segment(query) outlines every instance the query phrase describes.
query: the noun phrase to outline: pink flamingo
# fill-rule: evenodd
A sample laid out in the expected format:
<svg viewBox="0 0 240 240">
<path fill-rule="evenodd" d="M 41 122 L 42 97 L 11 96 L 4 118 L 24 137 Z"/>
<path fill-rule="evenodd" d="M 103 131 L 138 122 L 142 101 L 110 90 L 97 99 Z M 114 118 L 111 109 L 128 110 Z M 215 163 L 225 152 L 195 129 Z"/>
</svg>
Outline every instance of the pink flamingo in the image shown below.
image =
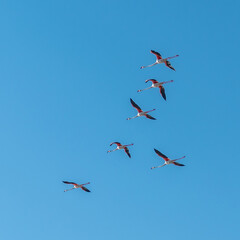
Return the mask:
<svg viewBox="0 0 240 240">
<path fill-rule="evenodd" d="M 163 158 L 165 162 L 163 165 L 155 167 L 153 167 L 150 169 L 159 168 L 169 164 L 173 164 L 177 166 L 185 166 L 185 165 L 178 163 L 175 161 L 185 158 L 185 156 L 182 157 L 177 159 L 171 160 L 166 156 L 156 149 L 153 150 L 157 153 L 157 155 Z"/>
<path fill-rule="evenodd" d="M 157 52 L 153 50 L 149 51 L 154 54 L 157 57 L 156 62 L 150 65 L 144 66 L 141 67 L 141 69 L 148 67 L 150 67 L 158 64 L 165 63 L 166 66 L 171 69 L 175 71 L 175 69 L 173 68 L 168 60 L 169 59 L 171 59 L 179 56 L 180 55 L 176 55 L 172 57 L 165 58 L 163 59 L 160 53 Z"/>
<path fill-rule="evenodd" d="M 83 184 L 77 184 L 73 182 L 63 181 L 63 183 L 68 184 L 72 184 L 73 186 L 73 188 L 65 190 L 64 191 L 64 192 L 75 189 L 80 188 L 85 191 L 88 192 L 90 192 L 90 190 L 83 186 L 89 184 L 90 184 L 90 182 Z"/>
<path fill-rule="evenodd" d="M 124 150 L 129 157 L 130 159 L 131 157 L 131 156 L 129 152 L 129 148 L 128 150 L 127 146 L 131 146 L 135 144 L 133 144 L 123 145 L 118 142 L 113 142 L 109 145 L 112 146 L 114 143 L 115 145 L 116 143 L 117 147 L 116 149 L 107 151 L 107 153 L 112 152 L 118 150 L 124 149 Z"/>
<path fill-rule="evenodd" d="M 136 92 L 140 92 L 148 89 L 155 88 L 159 88 L 160 90 L 160 92 L 162 96 L 164 99 L 165 100 L 166 100 L 166 96 L 164 87 L 161 85 L 171 82 L 173 82 L 173 80 L 162 82 L 158 82 L 157 80 L 153 79 L 149 79 L 144 82 L 148 83 L 146 82 L 150 81 L 152 82 L 152 86 L 149 87 L 145 89 L 139 90 Z"/>
<path fill-rule="evenodd" d="M 146 114 L 152 111 L 157 110 L 155 109 L 148 111 L 143 112 L 139 106 L 130 98 L 130 101 L 132 105 L 138 112 L 138 114 L 136 116 L 129 118 L 126 119 L 128 120 L 138 117 L 144 116 L 150 119 L 155 120 L 157 120 L 148 114 Z"/>
</svg>

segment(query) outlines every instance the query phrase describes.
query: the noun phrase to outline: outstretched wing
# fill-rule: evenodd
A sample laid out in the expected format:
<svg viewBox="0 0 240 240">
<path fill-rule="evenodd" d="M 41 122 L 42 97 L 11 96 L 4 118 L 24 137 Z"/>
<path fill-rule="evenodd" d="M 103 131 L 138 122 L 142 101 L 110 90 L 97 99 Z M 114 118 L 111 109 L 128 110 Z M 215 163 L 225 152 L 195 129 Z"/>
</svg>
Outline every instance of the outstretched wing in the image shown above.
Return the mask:
<svg viewBox="0 0 240 240">
<path fill-rule="evenodd" d="M 112 146 L 114 144 L 118 145 L 116 146 L 120 146 L 122 145 L 118 142 L 113 142 L 109 145 Z"/>
<path fill-rule="evenodd" d="M 166 156 L 156 149 L 154 149 L 154 150 L 158 156 L 162 157 L 165 161 L 169 161 L 170 159 Z"/>
<path fill-rule="evenodd" d="M 153 50 L 149 51 L 154 54 L 157 58 L 158 59 L 162 59 L 162 58 L 161 54 Z"/>
<path fill-rule="evenodd" d="M 90 190 L 83 186 L 82 185 L 81 189 L 87 192 L 92 192 Z"/>
<path fill-rule="evenodd" d="M 166 96 L 164 87 L 162 86 L 160 86 L 160 92 L 161 94 L 164 99 L 165 100 L 166 100 Z"/>
<path fill-rule="evenodd" d="M 186 166 L 184 164 L 176 163 L 178 162 L 173 162 L 174 165 L 181 166 Z"/>
<path fill-rule="evenodd" d="M 154 79 L 149 79 L 144 82 L 148 83 L 146 82 L 150 81 L 154 84 L 159 82 L 158 81 Z"/>
<path fill-rule="evenodd" d="M 63 181 L 63 183 L 68 184 L 70 184 L 77 185 L 77 184 L 73 182 Z"/>
<path fill-rule="evenodd" d="M 130 101 L 132 105 L 138 112 L 142 112 L 141 108 L 130 98 Z"/>
<path fill-rule="evenodd" d="M 144 115 L 149 119 L 155 120 L 157 119 L 148 114 Z"/>
<path fill-rule="evenodd" d="M 165 64 L 167 67 L 175 71 L 176 71 L 171 65 L 169 61 L 166 61 Z"/>
<path fill-rule="evenodd" d="M 130 159 L 131 157 L 131 156 L 129 152 L 129 149 L 126 147 L 124 147 L 124 150 L 129 157 Z"/>
</svg>

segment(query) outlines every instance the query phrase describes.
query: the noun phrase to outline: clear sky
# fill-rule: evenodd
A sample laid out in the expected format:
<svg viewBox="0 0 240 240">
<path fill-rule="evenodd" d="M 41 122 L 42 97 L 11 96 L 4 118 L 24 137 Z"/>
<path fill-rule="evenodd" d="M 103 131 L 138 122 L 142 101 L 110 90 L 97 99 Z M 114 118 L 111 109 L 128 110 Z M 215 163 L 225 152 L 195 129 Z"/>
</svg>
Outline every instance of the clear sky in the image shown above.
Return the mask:
<svg viewBox="0 0 240 240">
<path fill-rule="evenodd" d="M 239 29 L 239 1 L 206 1 L 174 0 L 170 1 L 96 0 L 86 1 L 70 0 L 0 0 L 0 109 L 1 113 L 0 160 L 1 199 L 0 238 L 6 240 L 59 240 L 72 239 L 95 240 L 144 240 L 148 239 L 185 240 L 214 240 L 239 239 L 239 204 L 240 200 L 239 185 L 240 155 L 239 140 L 240 104 L 239 51 L 240 34 Z M 153 63 L 156 57 L 150 53 L 151 48 L 165 56 L 181 55 L 170 62 L 177 72 L 167 69 L 163 64 L 140 70 L 140 66 Z M 167 97 L 166 103 L 161 97 L 157 88 L 140 93 L 136 90 L 150 86 L 144 82 L 148 77 L 162 81 L 175 80 L 165 86 Z M 153 170 L 149 168 L 164 163 L 154 152 L 155 147 L 172 159 L 187 155 L 181 162 L 186 167 L 169 166 Z M 141 118 L 125 121 L 136 114 L 129 101 L 130 97 L 145 110 L 158 109 L 152 114 L 158 121 Z M 107 154 L 107 150 L 114 148 L 108 145 L 115 140 L 124 144 L 135 143 L 130 149 L 133 158 L 128 158 L 123 150 Z M 64 189 L 69 188 L 61 180 L 74 181 L 78 183 L 92 182 L 88 187 L 92 193 L 86 193 L 80 189 L 64 193 Z"/>
</svg>

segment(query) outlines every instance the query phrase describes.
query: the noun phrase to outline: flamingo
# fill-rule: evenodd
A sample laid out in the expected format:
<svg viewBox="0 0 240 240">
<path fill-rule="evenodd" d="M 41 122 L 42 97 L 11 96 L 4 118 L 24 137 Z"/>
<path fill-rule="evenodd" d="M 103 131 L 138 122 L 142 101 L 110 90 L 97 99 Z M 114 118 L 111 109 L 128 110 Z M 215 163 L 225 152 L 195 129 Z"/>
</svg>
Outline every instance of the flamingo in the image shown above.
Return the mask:
<svg viewBox="0 0 240 240">
<path fill-rule="evenodd" d="M 175 161 L 185 158 L 185 156 L 182 157 L 177 159 L 171 160 L 166 156 L 156 149 L 153 150 L 157 153 L 157 155 L 163 158 L 165 162 L 163 165 L 155 167 L 153 167 L 150 169 L 159 168 L 169 164 L 173 164 L 177 166 L 186 166 Z"/>
<path fill-rule="evenodd" d="M 129 118 L 126 119 L 128 120 L 138 117 L 144 116 L 150 119 L 155 120 L 157 120 L 148 114 L 146 114 L 152 111 L 157 110 L 155 109 L 148 111 L 143 112 L 139 106 L 130 98 L 130 101 L 132 105 L 138 112 L 138 114 L 136 116 Z"/>
<path fill-rule="evenodd" d="M 147 68 L 145 67 L 150 67 L 158 64 L 165 63 L 166 66 L 171 69 L 175 71 L 176 71 L 171 65 L 169 61 L 167 60 L 170 59 L 180 56 L 178 55 L 176 55 L 172 57 L 168 57 L 163 59 L 160 53 L 157 52 L 153 50 L 149 51 L 154 54 L 157 57 L 156 62 L 150 65 L 144 66 L 143 66 L 139 69 Z"/>
<path fill-rule="evenodd" d="M 73 188 L 65 190 L 64 191 L 64 192 L 68 192 L 67 191 L 75 189 L 80 188 L 85 191 L 88 192 L 90 192 L 90 190 L 83 186 L 89 184 L 90 184 L 90 182 L 83 184 L 78 184 L 73 182 L 63 181 L 63 183 L 68 184 L 72 184 L 73 186 Z"/>
<path fill-rule="evenodd" d="M 128 150 L 127 146 L 131 146 L 135 144 L 133 144 L 123 145 L 118 142 L 113 142 L 109 145 L 112 146 L 114 143 L 115 145 L 116 143 L 117 147 L 116 149 L 107 151 L 107 153 L 112 152 L 118 150 L 124 149 L 124 150 L 129 157 L 130 159 L 131 157 L 131 156 L 129 152 L 129 148 Z"/>
<path fill-rule="evenodd" d="M 152 82 L 152 86 L 149 87 L 145 89 L 140 90 L 136 91 L 139 92 L 152 88 L 159 88 L 160 90 L 160 92 L 162 96 L 164 99 L 165 100 L 166 100 L 166 96 L 164 87 L 161 85 L 171 82 L 173 82 L 173 80 L 162 82 L 158 82 L 157 80 L 153 79 L 149 79 L 145 81 L 146 84 L 149 80 L 150 81 Z"/>
</svg>

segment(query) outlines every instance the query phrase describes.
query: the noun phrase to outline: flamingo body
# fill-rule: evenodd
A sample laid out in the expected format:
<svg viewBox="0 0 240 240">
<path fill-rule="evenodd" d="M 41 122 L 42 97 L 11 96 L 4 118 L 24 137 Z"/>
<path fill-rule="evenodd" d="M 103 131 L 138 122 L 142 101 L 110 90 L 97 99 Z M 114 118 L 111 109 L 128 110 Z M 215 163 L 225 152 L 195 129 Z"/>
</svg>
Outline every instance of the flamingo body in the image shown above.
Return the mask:
<svg viewBox="0 0 240 240">
<path fill-rule="evenodd" d="M 139 92 L 152 88 L 158 88 L 160 89 L 160 93 L 164 99 L 165 100 L 166 100 L 166 96 L 164 86 L 163 88 L 163 84 L 171 82 L 173 82 L 173 80 L 162 82 L 158 82 L 157 80 L 153 79 L 149 79 L 144 82 L 148 83 L 146 82 L 151 81 L 152 83 L 153 84 L 149 87 L 145 89 L 140 90 L 136 91 Z"/>
<path fill-rule="evenodd" d="M 161 54 L 153 50 L 149 51 L 154 54 L 156 56 L 156 60 L 155 63 L 151 64 L 152 65 L 142 66 L 141 69 L 148 67 L 151 67 L 155 65 L 163 63 L 169 68 L 175 71 L 175 70 L 171 65 L 171 63 L 167 60 L 170 59 L 180 56 L 178 55 L 176 55 L 172 57 L 162 58 Z"/>
<path fill-rule="evenodd" d="M 132 105 L 138 112 L 138 114 L 136 116 L 129 118 L 126 119 L 128 120 L 139 117 L 144 116 L 147 118 L 154 120 L 156 120 L 155 118 L 148 114 L 150 112 L 155 110 L 157 109 L 155 109 L 148 111 L 142 111 L 142 110 L 130 97 L 130 101 Z"/>
<path fill-rule="evenodd" d="M 173 164 L 177 166 L 186 166 L 175 161 L 185 158 L 185 156 L 182 157 L 177 159 L 171 160 L 166 156 L 156 149 L 154 149 L 154 150 L 158 156 L 162 157 L 164 159 L 165 163 L 162 165 L 156 167 L 152 167 L 151 169 L 158 168 L 162 167 L 166 165 Z"/>
<path fill-rule="evenodd" d="M 125 153 L 127 154 L 130 159 L 131 157 L 129 150 L 127 146 L 131 146 L 135 144 L 122 145 L 121 143 L 117 142 L 113 142 L 109 145 L 112 146 L 114 144 L 118 145 L 117 146 L 117 148 L 113 150 L 108 150 L 107 153 L 112 152 L 118 150 L 124 149 Z"/>
<path fill-rule="evenodd" d="M 73 186 L 73 188 L 65 190 L 64 191 L 64 192 L 75 189 L 80 188 L 85 191 L 88 192 L 90 192 L 90 190 L 83 186 L 89 184 L 90 184 L 90 182 L 83 184 L 78 184 L 73 182 L 63 181 L 63 183 L 68 184 L 74 185 Z"/>
</svg>

